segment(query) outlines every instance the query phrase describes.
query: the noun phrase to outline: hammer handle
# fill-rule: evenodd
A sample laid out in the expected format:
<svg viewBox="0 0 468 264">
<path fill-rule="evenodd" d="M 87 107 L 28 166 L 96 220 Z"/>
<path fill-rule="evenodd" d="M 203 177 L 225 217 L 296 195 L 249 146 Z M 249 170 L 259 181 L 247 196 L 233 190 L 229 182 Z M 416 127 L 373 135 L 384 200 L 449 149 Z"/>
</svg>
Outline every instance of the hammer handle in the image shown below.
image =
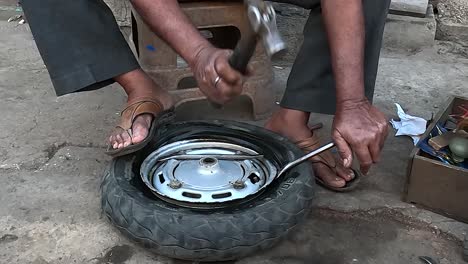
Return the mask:
<svg viewBox="0 0 468 264">
<path fill-rule="evenodd" d="M 244 38 L 240 40 L 235 49 L 233 53 L 229 59 L 229 63 L 231 67 L 245 75 L 247 70 L 247 66 L 255 50 L 257 42 L 257 37 L 253 34 L 247 34 Z"/>
<path fill-rule="evenodd" d="M 247 72 L 247 66 L 254 53 L 257 44 L 257 40 L 256 35 L 251 32 L 247 32 L 244 36 L 238 43 L 231 56 L 228 61 L 231 67 L 245 75 Z M 218 109 L 222 108 L 222 105 L 213 102 L 212 105 L 214 108 Z"/>
</svg>

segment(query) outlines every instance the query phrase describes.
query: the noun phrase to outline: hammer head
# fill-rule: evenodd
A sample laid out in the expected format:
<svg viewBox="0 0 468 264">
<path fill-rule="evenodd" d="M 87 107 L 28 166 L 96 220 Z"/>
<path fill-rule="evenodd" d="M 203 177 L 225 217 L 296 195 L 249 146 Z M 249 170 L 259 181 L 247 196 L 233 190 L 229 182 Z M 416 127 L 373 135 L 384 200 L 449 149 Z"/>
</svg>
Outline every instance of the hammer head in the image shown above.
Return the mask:
<svg viewBox="0 0 468 264">
<path fill-rule="evenodd" d="M 272 5 L 262 0 L 245 0 L 244 2 L 247 7 L 247 13 L 250 24 L 252 29 L 262 41 L 265 48 L 266 52 L 270 57 L 286 49 L 286 44 L 282 39 L 277 27 L 276 18 L 276 14 L 274 9 Z"/>
</svg>

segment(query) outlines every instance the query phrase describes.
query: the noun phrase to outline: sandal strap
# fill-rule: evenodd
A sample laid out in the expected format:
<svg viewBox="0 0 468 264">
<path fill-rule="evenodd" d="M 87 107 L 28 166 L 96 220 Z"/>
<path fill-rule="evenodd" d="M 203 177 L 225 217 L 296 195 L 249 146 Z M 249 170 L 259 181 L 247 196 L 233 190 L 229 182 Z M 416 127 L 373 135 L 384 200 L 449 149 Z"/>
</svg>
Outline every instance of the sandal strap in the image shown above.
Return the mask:
<svg viewBox="0 0 468 264">
<path fill-rule="evenodd" d="M 154 116 L 164 110 L 163 106 L 160 101 L 154 98 L 147 97 L 143 97 L 136 100 L 136 101 L 126 106 L 126 107 L 121 113 L 121 118 L 120 122 L 118 126 L 124 130 L 130 130 L 136 117 L 142 114 L 150 114 Z"/>
<path fill-rule="evenodd" d="M 320 138 L 315 134 L 317 133 L 313 133 L 312 137 L 307 138 L 296 142 L 295 143 L 299 148 L 306 152 L 311 152 L 319 148 L 320 146 Z M 330 150 L 328 150 L 314 157 L 318 160 L 312 161 L 312 163 L 321 163 L 327 166 L 331 169 L 336 173 L 336 168 L 337 166 L 336 161 L 332 154 L 331 154 Z"/>
</svg>

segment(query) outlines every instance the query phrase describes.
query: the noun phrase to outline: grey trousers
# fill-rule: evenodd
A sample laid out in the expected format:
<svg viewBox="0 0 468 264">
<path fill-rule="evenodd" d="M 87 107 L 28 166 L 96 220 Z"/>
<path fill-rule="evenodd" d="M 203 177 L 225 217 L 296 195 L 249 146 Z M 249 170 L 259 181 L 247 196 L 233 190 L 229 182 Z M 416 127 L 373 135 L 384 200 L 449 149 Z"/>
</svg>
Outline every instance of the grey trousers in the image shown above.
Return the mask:
<svg viewBox="0 0 468 264">
<path fill-rule="evenodd" d="M 113 78 L 119 75 L 140 68 L 138 63 L 121 32 L 109 7 L 101 0 L 21 0 L 21 4 L 29 24 L 38 49 L 47 68 L 57 96 L 82 91 L 86 91 L 98 89 L 113 83 Z"/>
<path fill-rule="evenodd" d="M 120 31 L 111 10 L 102 0 L 22 0 L 21 3 L 39 51 L 47 68 L 57 96 L 78 92 L 98 89 L 113 83 L 116 76 L 139 68 L 138 63 Z M 287 2 L 310 9 L 310 15 L 304 30 L 304 42 L 294 64 L 281 105 L 286 108 L 314 112 L 333 114 L 335 110 L 335 89 L 329 49 L 321 15 L 320 0 L 276 0 L 276 2 Z M 390 0 L 363 0 L 365 10 L 366 32 L 365 76 L 366 95 L 372 101 L 384 27 Z"/>
<path fill-rule="evenodd" d="M 310 14 L 304 29 L 304 41 L 298 55 L 295 60 L 291 73 L 288 79 L 287 87 L 281 103 L 281 107 L 308 112 L 328 114 L 334 114 L 336 106 L 336 97 L 334 76 L 332 70 L 330 53 L 327 38 L 322 19 L 321 13 L 320 0 L 284 0 L 290 2 L 301 2 L 311 8 Z M 372 103 L 374 91 L 385 23 L 391 0 L 363 0 L 365 20 L 365 60 L 364 64 L 365 86 L 365 95 Z"/>
</svg>

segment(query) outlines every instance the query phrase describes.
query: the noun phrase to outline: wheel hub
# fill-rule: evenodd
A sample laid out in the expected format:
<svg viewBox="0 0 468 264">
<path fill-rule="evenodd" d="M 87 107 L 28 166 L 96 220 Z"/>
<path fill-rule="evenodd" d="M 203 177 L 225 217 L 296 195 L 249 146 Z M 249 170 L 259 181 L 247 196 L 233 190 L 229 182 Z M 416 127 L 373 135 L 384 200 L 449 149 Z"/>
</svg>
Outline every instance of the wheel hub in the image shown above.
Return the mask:
<svg viewBox="0 0 468 264">
<path fill-rule="evenodd" d="M 233 143 L 201 139 L 195 139 L 175 142 L 164 146 L 153 152 L 146 158 L 141 167 L 141 176 L 146 185 L 158 196 L 181 205 L 180 202 L 191 204 L 198 204 L 213 205 L 243 199 L 261 191 L 273 181 L 277 171 L 276 167 L 264 157 L 252 149 Z"/>
</svg>

